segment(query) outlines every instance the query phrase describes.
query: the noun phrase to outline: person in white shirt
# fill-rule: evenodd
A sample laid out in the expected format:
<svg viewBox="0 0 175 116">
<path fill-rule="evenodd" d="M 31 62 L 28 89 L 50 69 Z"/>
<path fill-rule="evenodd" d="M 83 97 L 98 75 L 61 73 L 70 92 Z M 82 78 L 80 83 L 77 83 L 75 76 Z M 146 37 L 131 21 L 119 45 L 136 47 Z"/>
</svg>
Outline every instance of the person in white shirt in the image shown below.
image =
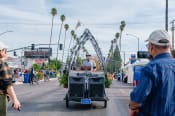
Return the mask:
<svg viewBox="0 0 175 116">
<path fill-rule="evenodd" d="M 91 55 L 89 54 L 86 55 L 86 60 L 83 61 L 83 66 L 85 69 L 93 71 L 93 72 L 96 71 L 96 64 L 94 60 L 93 60 Z"/>
</svg>

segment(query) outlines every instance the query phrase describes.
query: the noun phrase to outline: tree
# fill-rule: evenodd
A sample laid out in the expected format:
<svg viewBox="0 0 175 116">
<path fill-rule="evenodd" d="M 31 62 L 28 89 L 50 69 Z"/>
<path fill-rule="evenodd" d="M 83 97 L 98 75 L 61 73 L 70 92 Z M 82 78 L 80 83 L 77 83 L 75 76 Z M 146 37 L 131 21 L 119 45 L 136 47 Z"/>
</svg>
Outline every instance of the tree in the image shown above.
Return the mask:
<svg viewBox="0 0 175 116">
<path fill-rule="evenodd" d="M 120 69 L 122 64 L 122 61 L 121 56 L 119 50 L 118 45 L 117 45 L 114 51 L 113 60 L 113 64 L 115 65 L 112 66 L 112 70 L 115 71 Z"/>
<path fill-rule="evenodd" d="M 62 60 L 62 64 L 63 62 L 64 54 L 65 46 L 66 36 L 68 28 L 69 30 L 69 25 L 67 24 L 64 25 L 65 31 L 65 37 L 63 47 L 63 51 Z"/>
<path fill-rule="evenodd" d="M 35 72 L 36 71 L 39 72 L 40 68 L 41 67 L 37 64 L 33 64 L 33 68 Z"/>
<path fill-rule="evenodd" d="M 115 72 L 115 71 L 120 69 L 121 68 L 121 64 L 122 60 L 121 62 L 121 56 L 119 50 L 118 45 L 117 45 L 112 56 L 111 54 L 108 59 L 107 67 L 107 71 L 110 72 Z"/>
<path fill-rule="evenodd" d="M 62 29 L 63 23 L 66 19 L 66 18 L 63 14 L 60 16 L 61 24 L 60 29 L 59 36 L 57 44 L 58 44 L 57 46 L 56 59 L 57 60 L 58 60 L 58 56 L 59 43 L 61 36 Z"/>
<path fill-rule="evenodd" d="M 82 61 L 81 57 L 78 56 L 76 62 L 76 66 L 79 67 L 82 65 Z"/>
<path fill-rule="evenodd" d="M 120 47 L 120 52 L 121 50 L 121 43 L 122 33 L 126 25 L 125 21 L 121 21 L 120 30 L 120 37 L 119 41 Z"/>
<path fill-rule="evenodd" d="M 120 33 L 118 31 L 115 35 L 114 43 L 117 43 L 118 41 L 118 37 L 119 39 Z"/>
<path fill-rule="evenodd" d="M 117 43 L 120 33 L 117 32 L 115 35 L 115 39 L 111 40 L 111 46 L 108 54 L 107 61 L 107 70 L 108 72 L 112 72 L 117 71 L 115 70 L 121 67 L 121 58 L 118 46 L 119 45 L 114 43 Z M 115 45 L 117 46 L 114 46 Z"/>
<path fill-rule="evenodd" d="M 113 55 L 113 45 L 114 41 L 112 40 L 111 39 L 111 44 L 109 52 L 108 58 Z"/>
<path fill-rule="evenodd" d="M 73 30 L 71 30 L 71 39 L 69 43 L 68 52 L 68 60 L 69 58 L 69 52 L 72 41 L 73 35 L 74 37 L 75 31 Z"/>
<path fill-rule="evenodd" d="M 107 59 L 107 63 L 108 61 L 107 66 L 107 70 L 109 73 L 111 68 L 112 62 L 111 64 L 113 57 L 113 45 L 114 41 L 112 40 L 111 39 L 111 44 L 109 52 Z"/>
<path fill-rule="evenodd" d="M 56 71 L 60 69 L 61 69 L 62 65 L 60 60 L 59 60 L 54 59 L 50 60 L 50 67 L 49 65 L 50 69 L 51 70 L 56 70 Z"/>
<path fill-rule="evenodd" d="M 52 18 L 51 31 L 50 35 L 49 48 L 50 51 L 51 40 L 52 42 L 52 37 L 53 25 L 54 17 L 57 13 L 57 12 L 56 8 L 52 8 L 51 11 Z M 50 57 L 49 58 L 50 60 Z M 49 61 L 49 63 L 50 63 L 50 62 Z"/>
<path fill-rule="evenodd" d="M 73 36 L 74 41 L 73 41 L 73 45 L 74 47 L 74 42 L 75 40 L 77 43 L 77 35 L 75 33 Z"/>
<path fill-rule="evenodd" d="M 51 11 L 52 18 L 51 31 L 50 35 L 49 48 L 50 50 L 50 46 L 52 37 L 53 25 L 54 17 L 57 13 L 57 12 L 56 8 L 52 8 Z"/>
</svg>

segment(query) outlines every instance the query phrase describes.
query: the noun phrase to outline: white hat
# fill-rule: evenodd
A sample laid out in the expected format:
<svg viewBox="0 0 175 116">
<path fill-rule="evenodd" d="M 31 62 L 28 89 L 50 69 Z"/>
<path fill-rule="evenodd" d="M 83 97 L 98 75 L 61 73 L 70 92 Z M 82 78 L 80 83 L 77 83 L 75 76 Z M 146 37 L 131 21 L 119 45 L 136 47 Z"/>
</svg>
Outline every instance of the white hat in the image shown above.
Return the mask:
<svg viewBox="0 0 175 116">
<path fill-rule="evenodd" d="M 4 44 L 4 43 L 0 41 L 0 50 L 5 49 L 9 48 L 8 47 L 8 46 Z"/>
<path fill-rule="evenodd" d="M 146 41 L 147 41 L 153 44 L 161 46 L 169 46 L 171 41 L 170 38 L 170 37 L 167 32 L 168 31 L 162 30 L 156 30 L 152 32 L 149 37 Z"/>
</svg>

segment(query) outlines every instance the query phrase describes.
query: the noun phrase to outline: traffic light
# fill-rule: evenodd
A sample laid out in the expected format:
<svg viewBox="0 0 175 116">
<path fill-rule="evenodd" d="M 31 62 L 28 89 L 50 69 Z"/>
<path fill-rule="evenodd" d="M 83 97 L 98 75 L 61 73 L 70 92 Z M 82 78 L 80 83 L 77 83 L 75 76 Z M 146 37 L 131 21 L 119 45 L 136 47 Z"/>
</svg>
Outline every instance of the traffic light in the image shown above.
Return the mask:
<svg viewBox="0 0 175 116">
<path fill-rule="evenodd" d="M 63 44 L 59 44 L 59 49 L 62 50 L 63 48 Z"/>
<path fill-rule="evenodd" d="M 31 50 L 34 50 L 35 48 L 35 44 L 31 44 L 32 48 L 31 46 Z"/>
<path fill-rule="evenodd" d="M 16 51 L 14 51 L 13 55 L 16 56 L 17 56 Z"/>
<path fill-rule="evenodd" d="M 150 55 L 148 51 L 138 51 L 137 54 L 137 58 L 150 58 Z"/>
</svg>

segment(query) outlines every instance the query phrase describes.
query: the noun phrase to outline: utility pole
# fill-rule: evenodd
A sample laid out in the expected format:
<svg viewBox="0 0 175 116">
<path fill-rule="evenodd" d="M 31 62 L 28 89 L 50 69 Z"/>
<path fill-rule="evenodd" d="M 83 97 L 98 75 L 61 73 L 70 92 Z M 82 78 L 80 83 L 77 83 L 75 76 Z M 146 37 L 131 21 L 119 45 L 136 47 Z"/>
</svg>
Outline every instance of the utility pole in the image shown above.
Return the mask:
<svg viewBox="0 0 175 116">
<path fill-rule="evenodd" d="M 168 0 L 166 0 L 166 5 L 165 18 L 165 30 L 168 31 Z"/>
<path fill-rule="evenodd" d="M 172 49 L 174 49 L 174 24 L 175 20 L 173 20 L 171 21 L 172 25 L 172 29 L 171 27 L 172 35 Z"/>
<path fill-rule="evenodd" d="M 123 51 L 124 53 L 124 68 L 125 66 L 125 51 Z"/>
</svg>

